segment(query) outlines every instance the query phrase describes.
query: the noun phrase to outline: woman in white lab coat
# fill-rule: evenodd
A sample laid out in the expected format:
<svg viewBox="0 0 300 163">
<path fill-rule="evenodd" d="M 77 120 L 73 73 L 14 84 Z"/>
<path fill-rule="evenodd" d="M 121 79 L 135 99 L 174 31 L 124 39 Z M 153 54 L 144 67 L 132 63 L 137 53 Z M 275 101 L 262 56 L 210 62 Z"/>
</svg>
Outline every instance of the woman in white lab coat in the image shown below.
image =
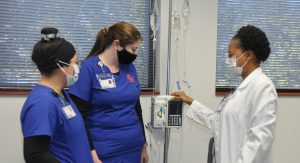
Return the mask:
<svg viewBox="0 0 300 163">
<path fill-rule="evenodd" d="M 230 42 L 228 49 L 228 57 L 226 61 L 230 74 L 234 76 L 241 76 L 243 80 L 238 87 L 223 99 L 216 111 L 207 107 L 198 101 L 193 99 L 182 92 L 175 92 L 171 94 L 177 98 L 182 100 L 188 104 L 191 105 L 187 113 L 188 117 L 212 130 L 214 134 L 214 149 L 215 155 L 213 160 L 217 163 L 271 163 L 271 148 L 275 132 L 275 124 L 276 118 L 275 113 L 277 105 L 277 95 L 276 90 L 272 82 L 262 71 L 260 67 L 260 63 L 266 61 L 270 53 L 270 44 L 264 32 L 256 27 L 250 25 L 240 28 Z"/>
</svg>

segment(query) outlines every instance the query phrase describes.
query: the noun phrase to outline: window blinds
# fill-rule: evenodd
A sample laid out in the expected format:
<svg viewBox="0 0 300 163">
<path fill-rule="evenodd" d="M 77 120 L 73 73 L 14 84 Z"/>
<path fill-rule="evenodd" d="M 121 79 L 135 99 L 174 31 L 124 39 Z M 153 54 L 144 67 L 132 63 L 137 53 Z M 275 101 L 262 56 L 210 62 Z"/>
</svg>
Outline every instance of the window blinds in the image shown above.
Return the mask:
<svg viewBox="0 0 300 163">
<path fill-rule="evenodd" d="M 1 28 L 0 33 L 0 88 L 25 89 L 30 89 L 39 79 L 40 75 L 36 67 L 31 60 L 32 49 L 35 43 L 41 38 L 40 29 L 46 26 L 50 26 L 59 29 L 58 35 L 73 43 L 78 55 L 81 60 L 85 58 L 92 47 L 96 37 L 97 32 L 103 27 L 107 27 L 119 21 L 126 21 L 135 25 L 141 32 L 143 39 L 135 65 L 139 75 L 139 80 L 142 88 L 152 88 L 154 79 L 152 75 L 153 73 L 153 53 L 151 48 L 149 20 L 150 2 L 146 0 L 55 0 L 9 0 L 5 1 L 0 1 L 0 24 Z"/>
<path fill-rule="evenodd" d="M 217 46 L 217 59 L 216 88 L 225 88 L 238 85 L 241 79 L 234 79 L 229 76 L 226 70 L 225 60 L 227 57 L 227 47 L 230 40 L 237 30 L 243 26 L 250 24 L 261 28 L 266 34 L 271 44 L 271 53 L 269 58 L 266 62 L 262 64 L 263 71 L 272 79 L 277 89 L 300 90 L 300 1 L 290 0 L 219 0 L 218 5 L 218 23 Z"/>
</svg>

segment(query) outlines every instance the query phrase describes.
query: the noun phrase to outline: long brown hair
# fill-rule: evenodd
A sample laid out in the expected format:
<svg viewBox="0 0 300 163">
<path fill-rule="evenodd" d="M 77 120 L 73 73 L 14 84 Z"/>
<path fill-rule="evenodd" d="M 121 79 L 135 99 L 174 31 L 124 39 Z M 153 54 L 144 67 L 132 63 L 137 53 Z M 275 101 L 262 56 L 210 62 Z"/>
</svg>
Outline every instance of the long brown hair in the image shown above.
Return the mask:
<svg viewBox="0 0 300 163">
<path fill-rule="evenodd" d="M 99 31 L 97 35 L 96 40 L 92 49 L 87 57 L 88 58 L 97 55 L 101 53 L 112 44 L 114 40 L 119 40 L 120 44 L 120 46 L 124 47 L 129 44 L 131 44 L 142 39 L 140 33 L 137 28 L 132 25 L 132 24 L 125 22 L 118 22 L 108 28 L 103 28 Z"/>
</svg>

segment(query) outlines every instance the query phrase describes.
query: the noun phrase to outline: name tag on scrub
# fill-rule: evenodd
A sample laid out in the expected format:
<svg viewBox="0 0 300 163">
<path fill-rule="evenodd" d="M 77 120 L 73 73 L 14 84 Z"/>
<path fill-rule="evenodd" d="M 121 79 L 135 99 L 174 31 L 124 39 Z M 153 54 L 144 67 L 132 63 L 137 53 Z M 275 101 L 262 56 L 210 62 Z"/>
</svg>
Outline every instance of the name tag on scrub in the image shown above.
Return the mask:
<svg viewBox="0 0 300 163">
<path fill-rule="evenodd" d="M 64 114 L 66 118 L 66 119 L 70 119 L 76 116 L 76 114 L 72 107 L 69 105 L 65 106 L 62 108 Z"/>
<path fill-rule="evenodd" d="M 102 89 L 115 88 L 116 86 L 115 80 L 113 76 L 111 74 L 101 73 L 103 74 L 98 74 L 96 75 L 99 83 L 102 88 Z"/>
</svg>

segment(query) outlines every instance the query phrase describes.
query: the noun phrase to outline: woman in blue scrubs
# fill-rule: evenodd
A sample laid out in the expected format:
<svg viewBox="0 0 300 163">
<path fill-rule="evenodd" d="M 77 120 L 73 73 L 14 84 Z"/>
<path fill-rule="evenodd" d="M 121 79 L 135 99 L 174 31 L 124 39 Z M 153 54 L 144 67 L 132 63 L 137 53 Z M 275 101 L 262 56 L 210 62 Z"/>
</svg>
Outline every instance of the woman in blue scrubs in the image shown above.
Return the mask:
<svg viewBox="0 0 300 163">
<path fill-rule="evenodd" d="M 62 38 L 56 37 L 58 30 L 54 28 L 43 28 L 41 31 L 42 39 L 35 44 L 32 54 L 32 60 L 37 66 L 42 75 L 41 79 L 28 96 L 21 113 L 21 120 L 22 130 L 24 137 L 24 158 L 27 163 L 91 163 L 93 162 L 83 119 L 75 104 L 71 100 L 64 87 L 68 86 L 75 82 L 78 77 L 79 70 L 77 64 L 76 51 L 71 43 Z"/>
<path fill-rule="evenodd" d="M 102 29 L 98 34 L 94 45 L 86 60 L 82 63 L 78 81 L 74 85 L 70 87 L 70 93 L 84 117 L 90 139 L 91 149 L 95 149 L 98 157 L 104 163 L 135 163 L 148 162 L 148 158 L 144 133 L 141 108 L 139 98 L 141 91 L 136 70 L 132 63 L 137 57 L 136 53 L 142 39 L 139 31 L 131 24 L 124 22 L 119 22 L 107 28 Z"/>
</svg>

